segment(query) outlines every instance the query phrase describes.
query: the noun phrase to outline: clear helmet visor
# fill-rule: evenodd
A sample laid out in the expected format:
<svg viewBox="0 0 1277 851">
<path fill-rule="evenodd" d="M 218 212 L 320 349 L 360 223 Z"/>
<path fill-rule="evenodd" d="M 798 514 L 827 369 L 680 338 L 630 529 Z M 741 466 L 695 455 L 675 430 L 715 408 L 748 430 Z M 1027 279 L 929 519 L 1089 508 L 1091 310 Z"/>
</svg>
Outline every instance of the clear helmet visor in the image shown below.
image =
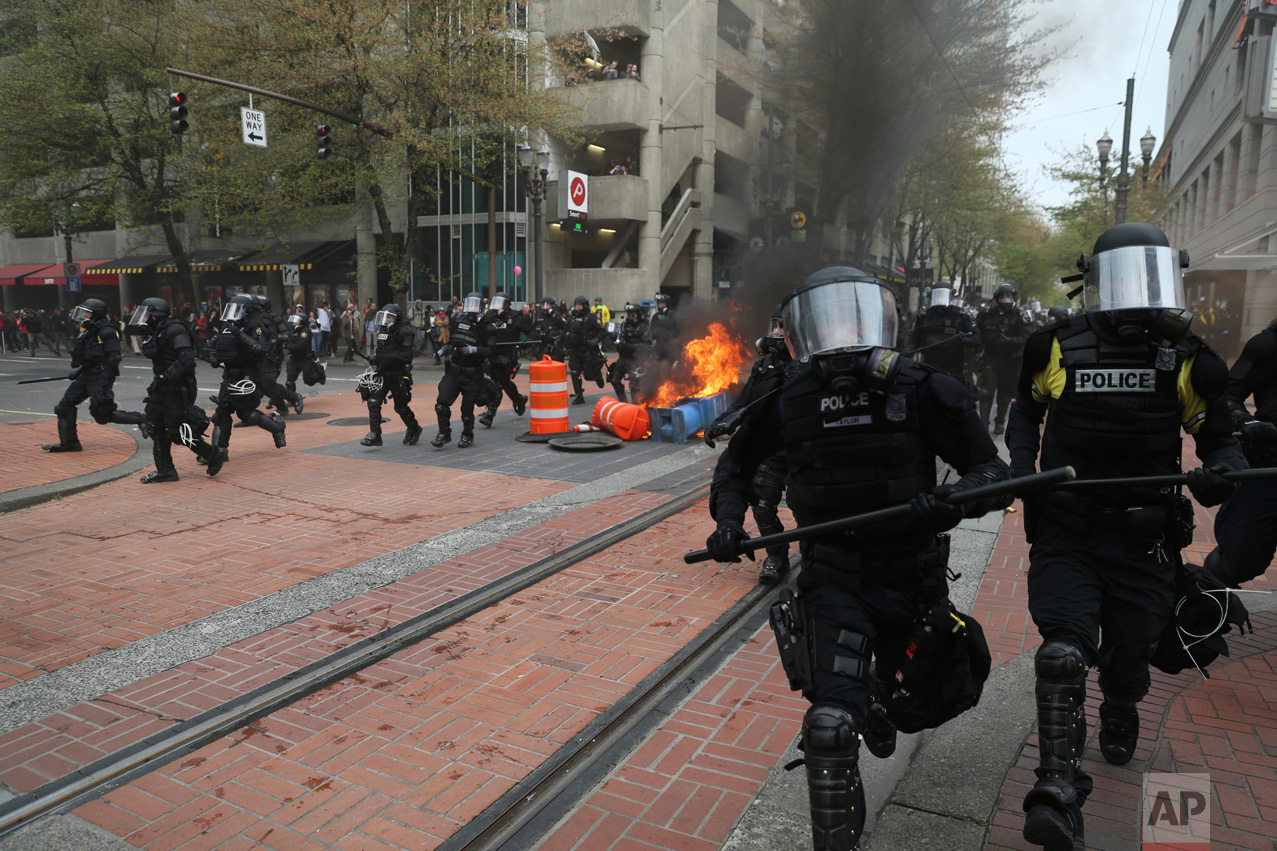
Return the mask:
<svg viewBox="0 0 1277 851">
<path fill-rule="evenodd" d="M 399 315 L 389 310 L 381 310 L 376 313 L 374 321 L 377 327 L 388 328 L 394 325 Z"/>
<path fill-rule="evenodd" d="M 508 305 L 508 299 L 504 296 L 498 295 L 493 298 L 490 304 L 490 308 L 495 311 L 500 312 L 506 309 Z"/>
<path fill-rule="evenodd" d="M 225 305 L 222 310 L 221 321 L 233 323 L 241 321 L 245 317 L 246 313 L 244 305 L 232 302 Z"/>
<path fill-rule="evenodd" d="M 150 315 L 150 308 L 144 305 L 136 307 L 128 322 L 129 326 L 141 327 L 147 325 Z"/>
<path fill-rule="evenodd" d="M 879 283 L 864 281 L 836 281 L 804 289 L 788 298 L 783 308 L 784 326 L 789 347 L 794 357 L 800 359 L 807 356 L 843 349 L 874 347 L 894 348 L 897 340 L 898 319 L 893 292 Z"/>
<path fill-rule="evenodd" d="M 476 314 L 482 312 L 482 299 L 478 296 L 468 296 L 464 299 L 463 306 L 463 312 L 467 313 Z"/>
<path fill-rule="evenodd" d="M 92 317 L 92 311 L 83 305 L 77 305 L 70 310 L 69 315 L 70 321 L 77 324 L 89 321 Z"/>
<path fill-rule="evenodd" d="M 784 322 L 781 317 L 771 317 L 770 324 L 767 337 L 782 339 L 785 337 Z"/>
<path fill-rule="evenodd" d="M 1089 312 L 1149 308 L 1185 308 L 1185 300 L 1181 266 L 1178 252 L 1165 246 L 1126 246 L 1092 255 L 1083 293 L 1083 306 Z"/>
<path fill-rule="evenodd" d="M 946 287 L 938 287 L 932 289 L 931 294 L 930 306 L 934 307 L 949 306 L 950 304 L 951 290 Z"/>
</svg>

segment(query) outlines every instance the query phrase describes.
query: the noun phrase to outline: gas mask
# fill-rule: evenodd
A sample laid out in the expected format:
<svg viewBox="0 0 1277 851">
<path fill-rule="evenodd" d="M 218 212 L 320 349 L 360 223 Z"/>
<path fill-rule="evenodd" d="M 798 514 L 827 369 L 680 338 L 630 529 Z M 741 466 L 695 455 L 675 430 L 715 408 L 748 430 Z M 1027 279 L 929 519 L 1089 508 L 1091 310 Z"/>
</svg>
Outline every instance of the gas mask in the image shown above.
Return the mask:
<svg viewBox="0 0 1277 851">
<path fill-rule="evenodd" d="M 817 355 L 812 358 L 824 379 L 834 391 L 844 395 L 853 395 L 863 390 L 880 395 L 885 394 L 894 383 L 900 367 L 900 356 L 891 349 L 875 347 L 852 351 L 841 351 Z"/>
</svg>

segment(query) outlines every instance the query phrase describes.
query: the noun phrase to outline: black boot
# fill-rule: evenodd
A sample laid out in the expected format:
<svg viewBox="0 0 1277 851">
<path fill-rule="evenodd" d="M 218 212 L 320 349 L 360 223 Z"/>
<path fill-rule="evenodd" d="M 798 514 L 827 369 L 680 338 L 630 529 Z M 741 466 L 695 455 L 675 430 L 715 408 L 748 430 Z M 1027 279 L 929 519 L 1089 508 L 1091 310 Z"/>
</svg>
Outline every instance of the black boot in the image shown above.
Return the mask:
<svg viewBox="0 0 1277 851">
<path fill-rule="evenodd" d="M 274 422 L 275 427 L 271 428 L 274 441 L 275 448 L 284 448 L 286 445 L 286 438 L 285 434 L 286 428 L 286 423 L 277 415 L 272 415 L 269 419 Z"/>
<path fill-rule="evenodd" d="M 211 446 L 202 454 L 201 459 L 206 465 L 206 474 L 211 477 L 216 475 L 222 468 L 225 462 L 227 454 L 225 450 L 220 450 Z"/>
<path fill-rule="evenodd" d="M 438 448 L 443 446 L 451 441 L 450 414 L 450 408 L 437 402 L 435 408 L 437 419 L 438 430 L 434 439 L 432 440 L 431 445 Z"/>
<path fill-rule="evenodd" d="M 408 428 L 404 435 L 403 442 L 406 445 L 417 445 L 424 429 L 414 421 Z"/>
<path fill-rule="evenodd" d="M 474 428 L 474 420 L 473 415 L 469 417 L 462 415 L 462 433 L 458 443 L 458 448 L 468 448 L 473 445 L 474 439 L 473 426 Z"/>
<path fill-rule="evenodd" d="M 171 446 L 167 439 L 152 440 L 152 455 L 157 469 L 141 477 L 140 482 L 145 483 L 157 483 L 178 481 L 179 477 L 173 464 L 171 454 Z"/>
<path fill-rule="evenodd" d="M 1099 708 L 1100 729 L 1098 735 L 1101 753 L 1108 762 L 1115 765 L 1124 765 L 1131 761 L 1138 742 L 1140 721 L 1137 706 L 1132 702 L 1120 701 L 1106 695 Z"/>
<path fill-rule="evenodd" d="M 1022 803 L 1026 816 L 1023 832 L 1024 840 L 1052 851 L 1081 851 L 1085 848 L 1081 810 L 1091 780 L 1079 769 L 1081 752 L 1086 738 L 1084 706 L 1086 682 L 1086 665 L 1081 651 L 1070 643 L 1052 639 L 1045 642 L 1036 652 L 1035 663 L 1039 750 L 1039 766 L 1035 771 L 1038 781 Z"/>
<path fill-rule="evenodd" d="M 522 395 L 518 395 L 514 403 L 514 410 L 517 416 L 521 416 L 525 413 L 529 397 Z"/>
<path fill-rule="evenodd" d="M 785 555 L 769 554 L 761 566 L 759 577 L 759 583 L 771 585 L 777 584 L 787 573 L 790 566 L 787 552 Z"/>
<path fill-rule="evenodd" d="M 581 405 L 586 403 L 584 396 L 580 394 L 573 396 L 572 403 L 574 405 Z"/>
<path fill-rule="evenodd" d="M 484 413 L 478 417 L 478 421 L 484 428 L 491 428 L 497 411 L 497 405 L 490 405 Z"/>
<path fill-rule="evenodd" d="M 1066 790 L 1040 783 L 1025 798 L 1026 819 L 1022 834 L 1027 842 L 1040 846 L 1047 851 L 1085 851 L 1084 828 L 1080 804 L 1069 798 L 1077 798 L 1070 786 Z"/>
<path fill-rule="evenodd" d="M 83 448 L 79 441 L 69 444 L 48 444 L 41 446 L 44 451 L 55 453 L 64 452 L 80 452 Z"/>
<path fill-rule="evenodd" d="M 383 446 L 382 436 L 380 431 L 371 431 L 359 442 L 364 446 Z"/>
<path fill-rule="evenodd" d="M 431 445 L 437 448 L 442 447 L 451 441 L 451 435 L 450 431 L 439 431 L 431 441 Z"/>
</svg>

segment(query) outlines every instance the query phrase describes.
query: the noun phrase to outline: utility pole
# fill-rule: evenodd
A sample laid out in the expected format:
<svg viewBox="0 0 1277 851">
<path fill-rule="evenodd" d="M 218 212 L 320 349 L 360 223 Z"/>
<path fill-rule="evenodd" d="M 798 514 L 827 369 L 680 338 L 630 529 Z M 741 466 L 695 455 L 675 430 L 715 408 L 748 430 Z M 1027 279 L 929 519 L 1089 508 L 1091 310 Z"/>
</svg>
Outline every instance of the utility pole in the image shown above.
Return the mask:
<svg viewBox="0 0 1277 851">
<path fill-rule="evenodd" d="M 1135 77 L 1127 79 L 1124 125 L 1122 140 L 1120 172 L 1118 178 L 1118 185 L 1115 192 L 1115 224 L 1126 223 L 1127 201 L 1129 190 L 1130 176 L 1128 167 Z"/>
</svg>

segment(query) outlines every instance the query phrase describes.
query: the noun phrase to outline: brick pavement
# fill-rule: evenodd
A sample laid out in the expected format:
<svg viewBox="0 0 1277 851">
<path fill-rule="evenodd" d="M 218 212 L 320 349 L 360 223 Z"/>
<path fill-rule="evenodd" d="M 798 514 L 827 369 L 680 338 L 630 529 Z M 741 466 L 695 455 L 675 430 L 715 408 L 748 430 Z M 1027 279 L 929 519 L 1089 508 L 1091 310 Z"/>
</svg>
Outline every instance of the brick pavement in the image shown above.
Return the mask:
<svg viewBox="0 0 1277 851">
<path fill-rule="evenodd" d="M 56 420 L 51 418 L 36 420 L 0 421 L 0 493 L 62 481 L 88 473 L 102 471 L 128 461 L 137 451 L 137 443 L 131 435 L 117 428 L 80 420 L 77 425 L 81 443 L 87 450 L 77 453 L 48 453 L 41 450 L 41 445 L 58 442 Z"/>
<path fill-rule="evenodd" d="M 532 587 L 425 642 L 77 810 L 78 814 L 143 848 L 431 848 L 471 820 L 736 602 L 754 583 L 755 565 L 684 565 L 674 557 L 702 540 L 713 529 L 703 502 L 629 540 Z"/>
</svg>

